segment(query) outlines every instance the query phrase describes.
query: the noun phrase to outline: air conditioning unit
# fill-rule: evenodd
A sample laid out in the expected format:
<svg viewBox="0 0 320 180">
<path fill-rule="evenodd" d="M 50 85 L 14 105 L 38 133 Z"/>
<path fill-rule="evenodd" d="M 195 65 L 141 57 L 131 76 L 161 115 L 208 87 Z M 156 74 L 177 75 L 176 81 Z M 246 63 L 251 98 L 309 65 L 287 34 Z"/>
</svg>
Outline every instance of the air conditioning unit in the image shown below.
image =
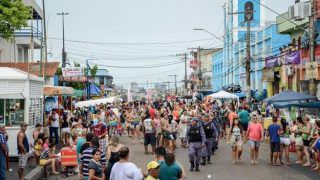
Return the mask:
<svg viewBox="0 0 320 180">
<path fill-rule="evenodd" d="M 311 4 L 308 2 L 298 2 L 300 3 L 295 3 L 295 4 L 289 7 L 289 9 L 288 14 L 290 19 L 301 20 L 310 16 L 311 16 Z"/>
</svg>

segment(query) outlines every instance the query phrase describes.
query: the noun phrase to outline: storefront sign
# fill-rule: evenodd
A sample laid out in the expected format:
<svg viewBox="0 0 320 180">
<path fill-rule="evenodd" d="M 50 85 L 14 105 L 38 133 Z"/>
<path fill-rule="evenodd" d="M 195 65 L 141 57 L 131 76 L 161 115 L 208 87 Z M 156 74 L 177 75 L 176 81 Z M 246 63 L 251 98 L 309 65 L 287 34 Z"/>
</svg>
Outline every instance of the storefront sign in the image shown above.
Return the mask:
<svg viewBox="0 0 320 180">
<path fill-rule="evenodd" d="M 305 66 L 306 70 L 306 73 L 305 80 L 316 79 L 318 75 L 318 71 L 317 62 L 307 62 Z"/>
<path fill-rule="evenodd" d="M 300 64 L 301 60 L 301 52 L 299 51 L 295 51 L 293 52 L 287 53 L 283 53 L 279 55 L 267 57 L 265 59 L 265 67 L 270 68 L 272 68 L 280 66 L 284 64 L 286 65 L 293 64 Z"/>
<path fill-rule="evenodd" d="M 263 81 L 268 82 L 273 82 L 274 80 L 274 71 L 272 70 L 263 70 L 263 76 L 262 77 Z"/>
<path fill-rule="evenodd" d="M 79 77 L 59 77 L 59 81 L 68 82 L 86 82 L 87 80 L 87 78 L 82 76 L 83 77 L 77 76 Z"/>
<path fill-rule="evenodd" d="M 191 68 L 195 68 L 199 67 L 199 61 L 196 59 L 190 61 L 190 66 Z"/>
<path fill-rule="evenodd" d="M 277 56 L 269 56 L 271 57 L 267 57 L 265 60 L 265 67 L 269 68 L 273 68 L 274 67 L 279 66 L 279 57 Z"/>
<path fill-rule="evenodd" d="M 300 51 L 294 51 L 296 52 L 292 52 L 286 55 L 285 58 L 285 63 L 283 63 L 287 65 L 290 64 L 300 64 L 301 58 L 300 53 L 301 55 Z"/>
<path fill-rule="evenodd" d="M 62 68 L 62 73 L 63 77 L 70 77 L 79 76 L 83 76 L 83 69 L 80 67 L 74 67 L 72 68 Z"/>
</svg>

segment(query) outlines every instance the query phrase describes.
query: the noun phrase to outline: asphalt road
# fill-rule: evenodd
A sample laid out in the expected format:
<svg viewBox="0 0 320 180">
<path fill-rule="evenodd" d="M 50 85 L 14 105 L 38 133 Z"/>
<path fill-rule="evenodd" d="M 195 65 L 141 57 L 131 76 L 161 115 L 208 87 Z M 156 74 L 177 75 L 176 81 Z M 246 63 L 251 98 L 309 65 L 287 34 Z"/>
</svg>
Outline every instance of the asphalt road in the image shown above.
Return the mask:
<svg viewBox="0 0 320 180">
<path fill-rule="evenodd" d="M 189 172 L 188 169 L 189 168 L 188 153 L 187 149 L 182 148 L 178 148 L 176 154 L 178 161 L 182 163 L 187 173 L 187 179 L 206 180 L 210 179 L 215 180 L 231 180 L 235 179 L 240 180 L 271 180 L 269 179 L 278 180 L 320 180 L 320 172 L 313 172 L 311 169 L 295 165 L 289 166 L 284 165 L 279 167 L 268 165 L 268 153 L 269 155 L 268 145 L 263 143 L 262 145 L 259 164 L 254 166 L 250 165 L 249 148 L 247 144 L 244 147 L 243 160 L 242 164 L 233 165 L 231 162 L 231 149 L 224 141 L 220 141 L 220 146 L 216 153 L 212 158 L 213 164 L 201 167 L 200 172 Z M 153 155 L 145 155 L 144 152 L 143 145 L 139 143 L 132 145 L 131 140 L 126 137 L 121 137 L 120 141 L 122 143 L 130 148 L 130 161 L 134 163 L 140 168 L 145 169 L 147 164 L 153 157 Z M 61 179 L 60 175 L 54 177 L 50 177 L 50 179 Z M 74 180 L 79 178 L 75 176 L 66 179 Z M 295 159 L 295 155 L 291 154 L 293 160 Z"/>
</svg>

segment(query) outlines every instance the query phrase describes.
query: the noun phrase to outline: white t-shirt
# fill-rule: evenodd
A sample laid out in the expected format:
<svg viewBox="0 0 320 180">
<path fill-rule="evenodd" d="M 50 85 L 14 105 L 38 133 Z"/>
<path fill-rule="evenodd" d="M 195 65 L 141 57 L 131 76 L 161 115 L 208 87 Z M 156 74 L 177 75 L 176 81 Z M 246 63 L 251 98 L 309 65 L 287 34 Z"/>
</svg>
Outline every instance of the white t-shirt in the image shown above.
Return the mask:
<svg viewBox="0 0 320 180">
<path fill-rule="evenodd" d="M 145 133 L 154 133 L 154 130 L 152 124 L 152 120 L 150 119 L 145 119 L 143 123 L 145 128 Z"/>
<path fill-rule="evenodd" d="M 110 176 L 110 180 L 142 180 L 143 178 L 142 172 L 138 169 L 136 165 L 130 162 L 121 163 L 117 162 L 117 164 L 116 162 L 112 168 Z"/>
<path fill-rule="evenodd" d="M 58 113 L 54 113 L 56 114 L 53 114 L 53 118 L 56 120 L 52 120 L 51 123 L 51 127 L 59 127 L 59 117 Z"/>
</svg>

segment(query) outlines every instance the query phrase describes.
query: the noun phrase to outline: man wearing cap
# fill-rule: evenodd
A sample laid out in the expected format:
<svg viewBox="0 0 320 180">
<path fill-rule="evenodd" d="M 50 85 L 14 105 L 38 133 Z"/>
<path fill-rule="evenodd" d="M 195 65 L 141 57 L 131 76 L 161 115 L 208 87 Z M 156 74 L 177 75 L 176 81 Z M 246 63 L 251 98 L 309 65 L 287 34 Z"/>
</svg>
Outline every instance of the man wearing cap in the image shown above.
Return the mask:
<svg viewBox="0 0 320 180">
<path fill-rule="evenodd" d="M 5 126 L 4 124 L 0 124 L 0 179 L 6 179 L 6 159 L 8 154 L 7 145 L 7 138 L 5 134 Z"/>
<path fill-rule="evenodd" d="M 17 148 L 18 152 L 19 166 L 18 172 L 19 178 L 19 180 L 23 180 L 23 171 L 27 163 L 28 158 L 29 146 L 29 142 L 27 137 L 25 133 L 28 125 L 25 123 L 21 123 L 20 126 L 21 128 L 17 136 Z"/>
<path fill-rule="evenodd" d="M 146 180 L 155 180 L 159 179 L 158 176 L 159 178 L 160 168 L 160 164 L 156 161 L 152 161 L 147 164 L 148 176 L 147 175 Z"/>
<path fill-rule="evenodd" d="M 199 166 L 201 159 L 201 150 L 204 146 L 205 148 L 205 143 L 206 139 L 204 130 L 202 126 L 197 123 L 199 123 L 199 119 L 197 118 L 192 118 L 192 121 L 187 130 L 186 137 L 186 142 L 188 142 L 189 146 L 189 157 L 191 165 L 190 167 L 190 171 L 193 171 L 195 168 L 195 171 L 201 171 L 199 170 Z"/>
<path fill-rule="evenodd" d="M 216 142 L 218 135 L 218 131 L 215 125 L 208 114 L 205 114 L 203 117 L 202 127 L 203 127 L 205 134 L 206 137 L 205 146 L 202 150 L 202 161 L 201 165 L 206 165 L 206 159 L 208 164 L 211 164 L 210 159 L 212 152 L 212 147 L 215 140 Z"/>
</svg>

